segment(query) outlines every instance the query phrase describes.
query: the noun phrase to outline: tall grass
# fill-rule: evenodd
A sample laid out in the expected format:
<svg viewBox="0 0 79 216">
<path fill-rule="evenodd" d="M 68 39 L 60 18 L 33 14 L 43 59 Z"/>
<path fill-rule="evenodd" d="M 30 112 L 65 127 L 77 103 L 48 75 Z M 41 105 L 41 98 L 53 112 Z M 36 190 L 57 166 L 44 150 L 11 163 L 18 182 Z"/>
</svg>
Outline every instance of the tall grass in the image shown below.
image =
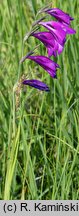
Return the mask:
<svg viewBox="0 0 79 216">
<path fill-rule="evenodd" d="M 79 4 L 77 0 L 66 1 L 60 0 L 56 1 L 52 1 L 52 6 L 58 7 L 74 16 L 74 20 L 72 23 L 73 28 L 76 29 L 76 35 L 71 36 L 67 36 L 67 39 L 63 53 L 56 59 L 61 68 L 57 73 L 57 79 L 53 81 L 47 73 L 34 63 L 29 60 L 25 61 L 23 65 L 18 64 L 21 58 L 37 44 L 40 44 L 32 36 L 27 42 L 23 43 L 23 39 L 25 35 L 31 28 L 32 23 L 35 21 L 35 17 L 38 10 L 46 5 L 47 1 L 42 0 L 38 1 L 32 0 L 28 1 L 14 0 L 0 0 L 0 27 L 1 31 L 0 40 L 0 47 L 1 51 L 0 56 L 0 80 L 1 78 L 0 87 L 0 199 L 43 199 L 79 199 L 79 69 L 79 42 L 78 38 L 79 34 L 79 24 L 78 20 L 79 8 Z M 16 98 L 15 85 L 23 73 L 30 78 L 35 78 L 40 77 L 42 81 L 45 81 L 50 87 L 50 93 L 39 92 L 38 90 L 28 87 L 22 90 L 19 96 L 20 101 L 19 108 L 16 112 Z M 46 51 L 42 44 L 38 51 L 41 54 L 46 54 Z"/>
</svg>

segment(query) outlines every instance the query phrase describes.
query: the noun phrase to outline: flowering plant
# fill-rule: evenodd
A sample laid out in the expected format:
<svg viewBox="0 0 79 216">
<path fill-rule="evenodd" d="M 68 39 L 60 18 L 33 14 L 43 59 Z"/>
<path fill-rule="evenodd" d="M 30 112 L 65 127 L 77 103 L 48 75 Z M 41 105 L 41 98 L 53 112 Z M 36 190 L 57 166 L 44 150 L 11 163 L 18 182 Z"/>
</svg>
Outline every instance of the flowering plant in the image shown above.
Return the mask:
<svg viewBox="0 0 79 216">
<path fill-rule="evenodd" d="M 35 21 L 32 26 L 32 30 L 25 36 L 24 40 L 25 40 L 29 37 L 31 37 L 31 36 L 36 38 L 43 43 L 47 50 L 48 56 L 36 55 L 33 54 L 35 53 L 34 51 L 38 46 L 21 59 L 20 63 L 24 62 L 27 59 L 29 59 L 33 61 L 38 64 L 49 73 L 52 78 L 56 78 L 57 76 L 56 74 L 57 70 L 60 66 L 50 58 L 53 54 L 54 57 L 61 54 L 63 50 L 65 45 L 66 39 L 67 34 L 74 34 L 77 32 L 72 28 L 71 27 L 71 21 L 75 18 L 73 18 L 67 13 L 58 8 L 50 8 L 46 7 L 41 10 L 40 10 L 38 14 L 41 13 L 41 14 L 44 13 L 48 14 L 48 16 L 53 16 L 56 20 L 45 21 L 46 17 L 47 16 L 44 16 L 40 19 Z M 49 91 L 49 87 L 44 83 L 41 81 L 37 79 L 29 79 L 31 80 L 22 79 L 22 85 L 28 85 L 43 91 Z M 40 26 L 43 26 L 48 31 L 38 31 L 38 30 Z"/>
</svg>

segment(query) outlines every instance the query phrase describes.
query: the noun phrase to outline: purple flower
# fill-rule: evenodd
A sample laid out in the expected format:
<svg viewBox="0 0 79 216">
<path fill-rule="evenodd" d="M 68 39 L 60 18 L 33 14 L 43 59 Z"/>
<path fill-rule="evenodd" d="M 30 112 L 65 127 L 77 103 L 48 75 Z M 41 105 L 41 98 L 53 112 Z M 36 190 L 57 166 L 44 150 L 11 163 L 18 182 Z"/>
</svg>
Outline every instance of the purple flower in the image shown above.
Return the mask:
<svg viewBox="0 0 79 216">
<path fill-rule="evenodd" d="M 45 56 L 41 56 L 37 55 L 38 56 L 32 56 L 27 54 L 26 56 L 22 58 L 20 62 L 22 63 L 25 59 L 30 59 L 34 61 L 38 64 L 48 72 L 52 78 L 56 78 L 56 71 L 58 67 L 59 69 L 59 65 L 52 60 Z"/>
<path fill-rule="evenodd" d="M 30 34 L 35 37 L 41 41 L 46 47 L 48 52 L 48 57 L 51 57 L 53 54 L 56 58 L 57 54 L 60 54 L 63 50 L 64 46 L 60 45 L 55 39 L 52 33 L 50 32 L 38 32 Z"/>
<path fill-rule="evenodd" d="M 45 91 L 49 91 L 49 87 L 44 83 L 38 80 L 24 80 L 22 83 L 22 84 L 31 86 L 40 90 Z"/>
<path fill-rule="evenodd" d="M 67 34 L 75 34 L 76 32 L 76 31 L 65 23 L 61 23 L 56 21 L 53 21 L 52 26 L 53 24 L 53 28 L 59 28 L 57 29 L 62 28 L 66 33 Z"/>
<path fill-rule="evenodd" d="M 48 29 L 53 35 L 56 41 L 63 46 L 66 40 L 66 33 L 62 28 L 60 23 L 53 21 L 49 21 L 47 22 L 39 22 L 39 25 L 41 25 Z"/>
<path fill-rule="evenodd" d="M 57 8 L 52 8 L 50 9 L 45 9 L 44 11 L 49 14 L 53 16 L 61 22 L 63 22 L 69 25 L 70 25 L 70 21 L 74 20 L 74 18 L 72 18 L 69 14 L 62 11 L 61 9 Z"/>
<path fill-rule="evenodd" d="M 76 32 L 76 31 L 67 25 L 67 24 L 54 21 L 50 21 L 46 22 L 39 22 L 39 25 L 41 25 L 48 29 L 53 35 L 56 41 L 63 46 L 66 40 L 66 34 L 75 34 Z"/>
</svg>

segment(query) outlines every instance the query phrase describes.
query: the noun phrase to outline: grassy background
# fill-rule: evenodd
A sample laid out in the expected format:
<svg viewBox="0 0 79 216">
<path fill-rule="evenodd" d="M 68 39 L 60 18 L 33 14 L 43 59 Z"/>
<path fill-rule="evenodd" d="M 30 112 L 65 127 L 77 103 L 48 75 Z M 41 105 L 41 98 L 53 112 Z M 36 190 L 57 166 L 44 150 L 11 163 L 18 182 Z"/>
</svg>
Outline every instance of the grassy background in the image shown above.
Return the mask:
<svg viewBox="0 0 79 216">
<path fill-rule="evenodd" d="M 69 13 L 75 18 L 71 25 L 77 31 L 76 35 L 67 36 L 67 39 L 63 53 L 56 59 L 61 68 L 57 73 L 57 78 L 59 79 L 54 80 L 39 66 L 29 60 L 25 61 L 22 66 L 19 63 L 21 57 L 31 50 L 36 45 L 40 42 L 30 37 L 27 42 L 23 43 L 23 39 L 25 35 L 31 28 L 32 23 L 35 21 L 35 15 L 40 8 L 45 7 L 48 1 L 42 0 L 38 1 L 32 0 L 13 0 L 0 0 L 0 27 L 1 31 L 0 38 L 0 113 L 0 199 L 9 199 L 7 200 L 16 199 L 79 199 L 79 69 L 78 71 L 79 65 L 79 16 L 78 18 L 79 10 L 79 4 L 77 0 L 66 1 L 60 0 L 52 1 L 52 6 L 57 7 Z M 15 85 L 18 80 L 24 73 L 29 78 L 39 78 L 50 86 L 50 92 L 48 93 L 41 92 L 38 90 L 28 87 L 22 90 L 19 96 L 20 103 L 17 112 L 15 108 L 16 104 L 15 98 L 16 99 Z M 46 54 L 46 50 L 42 44 L 38 50 L 38 54 Z"/>
</svg>

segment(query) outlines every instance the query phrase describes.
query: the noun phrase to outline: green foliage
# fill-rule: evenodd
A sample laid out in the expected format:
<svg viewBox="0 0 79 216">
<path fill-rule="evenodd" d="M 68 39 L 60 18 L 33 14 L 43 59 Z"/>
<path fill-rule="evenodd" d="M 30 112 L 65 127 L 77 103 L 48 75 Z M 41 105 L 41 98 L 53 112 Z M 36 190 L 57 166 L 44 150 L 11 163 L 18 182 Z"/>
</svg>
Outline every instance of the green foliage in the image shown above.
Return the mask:
<svg viewBox="0 0 79 216">
<path fill-rule="evenodd" d="M 10 200 L 15 199 L 79 199 L 79 73 L 78 69 L 79 65 L 79 23 L 78 19 L 79 9 L 79 4 L 77 0 L 65 1 L 61 0 L 52 2 L 52 6 L 58 7 L 67 12 L 74 17 L 74 21 L 72 23 L 72 27 L 78 32 L 74 35 L 68 36 L 63 53 L 56 59 L 60 67 L 57 73 L 57 78 L 59 79 L 54 80 L 39 66 L 29 60 L 25 61 L 21 66 L 19 62 L 22 56 L 24 55 L 40 43 L 35 38 L 31 37 L 24 43 L 23 40 L 24 36 L 30 31 L 32 23 L 35 21 L 35 16 L 39 9 L 46 6 L 47 1 L 41 0 L 39 2 L 34 0 L 27 1 L 15 0 L 1 0 L 0 5 L 0 27 L 1 31 L 0 40 L 0 51 L 1 49 L 0 58 L 0 111 L 0 199 Z M 15 84 L 24 73 L 27 78 L 39 78 L 50 86 L 50 93 L 45 93 L 30 87 L 22 89 L 18 99 L 17 97 Z M 46 54 L 46 50 L 42 44 L 37 53 Z M 19 108 L 16 110 L 16 103 L 20 100 Z"/>
</svg>

